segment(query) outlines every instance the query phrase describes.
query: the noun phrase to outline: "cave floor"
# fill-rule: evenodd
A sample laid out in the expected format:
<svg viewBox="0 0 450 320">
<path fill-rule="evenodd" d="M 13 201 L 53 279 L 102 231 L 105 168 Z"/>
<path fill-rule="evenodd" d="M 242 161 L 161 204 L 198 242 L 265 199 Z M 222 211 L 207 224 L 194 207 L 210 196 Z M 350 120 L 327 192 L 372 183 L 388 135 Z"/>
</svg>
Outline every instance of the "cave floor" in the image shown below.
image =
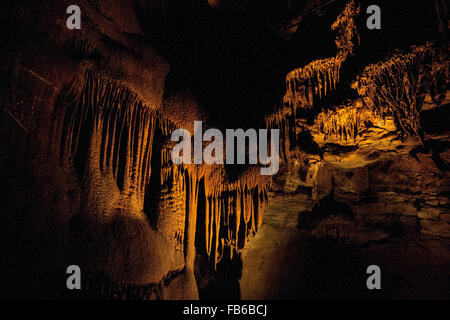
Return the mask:
<svg viewBox="0 0 450 320">
<path fill-rule="evenodd" d="M 362 245 L 350 245 L 338 241 L 313 239 L 297 228 L 299 213 L 307 209 L 307 197 L 301 194 L 285 195 L 272 199 L 266 208 L 263 224 L 258 232 L 249 242 L 242 255 L 243 268 L 240 283 L 242 299 L 364 299 L 413 299 L 420 298 L 433 299 L 450 298 L 450 242 L 446 240 L 429 238 L 419 234 L 410 234 L 389 238 L 380 242 L 373 242 Z M 382 290 L 367 290 L 366 281 L 369 276 L 366 272 L 367 267 L 374 264 L 381 267 Z"/>
</svg>

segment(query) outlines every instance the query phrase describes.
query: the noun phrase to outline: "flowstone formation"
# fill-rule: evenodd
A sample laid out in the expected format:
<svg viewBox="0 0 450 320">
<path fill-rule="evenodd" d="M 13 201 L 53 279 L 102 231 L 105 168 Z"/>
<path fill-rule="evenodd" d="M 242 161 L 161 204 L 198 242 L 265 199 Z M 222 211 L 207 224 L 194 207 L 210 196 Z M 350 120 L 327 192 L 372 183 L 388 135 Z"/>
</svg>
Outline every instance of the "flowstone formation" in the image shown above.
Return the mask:
<svg viewBox="0 0 450 320">
<path fill-rule="evenodd" d="M 16 272 L 6 268 L 2 281 L 13 284 L 20 275 L 20 270 L 37 267 L 31 282 L 25 279 L 9 294 L 34 297 L 33 288 L 36 282 L 41 288 L 37 295 L 59 296 L 65 282 L 60 282 L 68 265 L 77 264 L 83 272 L 84 286 L 82 297 L 138 299 L 197 299 L 198 292 L 194 271 L 199 255 L 206 257 L 213 270 L 223 258 L 231 260 L 238 255 L 250 237 L 260 227 L 271 179 L 260 175 L 259 168 L 241 168 L 230 177 L 224 165 L 175 165 L 171 159 L 171 134 L 178 127 L 186 125 L 184 115 L 170 112 L 170 104 L 182 109 L 189 107 L 189 102 L 163 98 L 165 77 L 169 69 L 167 62 L 154 50 L 140 27 L 131 4 L 106 3 L 85 1 L 80 4 L 83 14 L 83 27 L 78 33 L 67 30 L 57 12 L 65 12 L 66 2 L 56 1 L 39 6 L 39 12 L 52 12 L 52 16 L 36 26 L 25 20 L 35 6 L 23 4 L 16 6 L 12 15 L 24 23 L 20 26 L 11 20 L 11 25 L 21 34 L 31 33 L 20 44 L 11 39 L 9 45 L 17 52 L 29 52 L 18 56 L 12 53 L 6 57 L 10 75 L 2 116 L 2 161 L 3 203 L 13 197 L 1 221 L 15 226 L 16 230 L 27 230 L 26 235 L 9 234 L 8 239 L 23 242 L 22 255 L 14 250 L 7 258 L 11 266 L 19 266 Z M 40 54 L 42 33 L 48 31 L 50 21 L 57 21 L 56 31 L 49 33 L 41 50 L 49 50 L 49 54 Z M 32 265 L 20 265 L 25 257 L 32 261 Z M 196 101 L 188 113 L 196 114 Z M 14 244 L 6 241 L 5 248 Z M 18 176 L 12 171 L 25 173 Z M 23 94 L 23 101 L 17 100 Z"/>
</svg>

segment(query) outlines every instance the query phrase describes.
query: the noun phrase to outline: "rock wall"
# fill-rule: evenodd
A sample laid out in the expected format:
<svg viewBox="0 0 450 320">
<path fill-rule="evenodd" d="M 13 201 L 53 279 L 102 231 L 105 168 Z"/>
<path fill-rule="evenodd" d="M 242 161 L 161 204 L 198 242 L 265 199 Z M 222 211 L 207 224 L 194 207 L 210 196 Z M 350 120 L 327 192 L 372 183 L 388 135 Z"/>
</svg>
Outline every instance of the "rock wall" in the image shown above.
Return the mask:
<svg viewBox="0 0 450 320">
<path fill-rule="evenodd" d="M 214 268 L 227 250 L 229 259 L 243 248 L 250 234 L 255 232 L 261 223 L 270 180 L 261 178 L 257 169 L 245 168 L 230 178 L 223 166 L 174 165 L 170 159 L 171 143 L 170 136 L 175 127 L 183 127 L 194 132 L 180 110 L 194 116 L 199 105 L 185 89 L 167 88 L 168 63 L 154 48 L 140 27 L 134 2 L 102 2 L 80 1 L 83 28 L 79 31 L 70 31 L 65 26 L 64 14 L 69 2 L 54 1 L 38 4 L 28 1 L 15 5 L 8 22 L 11 33 L 7 43 L 9 50 L 2 61 L 2 69 L 8 76 L 1 82 L 6 94 L 2 98 L 1 131 L 1 198 L 2 208 L 1 223 L 10 227 L 2 231 L 2 251 L 6 254 L 1 273 L 5 296 L 42 297 L 79 296 L 65 290 L 65 269 L 71 264 L 79 265 L 82 271 L 84 287 L 80 297 L 139 299 L 198 299 L 198 290 L 194 273 L 197 250 L 206 257 Z M 150 7 L 159 4 L 145 3 Z"/>
</svg>

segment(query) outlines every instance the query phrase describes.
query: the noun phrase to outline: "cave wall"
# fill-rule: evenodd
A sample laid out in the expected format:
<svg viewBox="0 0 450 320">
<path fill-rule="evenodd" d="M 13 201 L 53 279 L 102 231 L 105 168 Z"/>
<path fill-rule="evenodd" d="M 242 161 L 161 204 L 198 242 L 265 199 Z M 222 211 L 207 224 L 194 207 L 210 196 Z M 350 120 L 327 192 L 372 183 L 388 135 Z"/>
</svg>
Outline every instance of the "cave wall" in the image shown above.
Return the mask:
<svg viewBox="0 0 450 320">
<path fill-rule="evenodd" d="M 262 209 L 267 197 L 267 179 L 259 178 L 256 170 L 243 171 L 233 178 L 228 178 L 223 166 L 176 166 L 170 160 L 170 133 L 177 127 L 183 127 L 193 132 L 192 121 L 202 119 L 196 100 L 184 89 L 171 86 L 168 61 L 151 46 L 136 17 L 136 5 L 151 7 L 159 3 L 81 1 L 83 29 L 72 32 L 65 27 L 65 12 L 68 2 L 54 1 L 38 4 L 29 1 L 14 5 L 7 21 L 10 32 L 7 38 L 8 51 L 3 52 L 2 69 L 8 76 L 2 79 L 3 96 L 1 125 L 2 209 L 2 224 L 10 226 L 2 230 L 2 250 L 5 254 L 5 263 L 2 267 L 2 281 L 5 285 L 5 296 L 30 297 L 72 296 L 64 290 L 65 269 L 72 264 L 80 265 L 86 290 L 80 297 L 159 299 L 197 299 L 198 293 L 194 271 L 196 255 L 196 234 L 198 230 L 207 235 L 201 246 L 213 267 L 218 263 L 225 249 L 232 252 L 244 247 L 248 233 L 255 232 L 262 219 Z M 203 221 L 197 222 L 197 210 L 203 209 Z"/>
<path fill-rule="evenodd" d="M 288 104 L 296 90 L 288 83 L 299 75 L 298 67 L 310 62 L 310 54 L 327 56 L 320 65 L 339 60 L 338 65 L 321 74 L 331 82 L 318 89 L 305 104 L 323 107 L 348 94 L 348 83 L 358 67 L 374 61 L 390 50 L 409 45 L 416 34 L 407 33 L 385 44 L 386 33 L 396 33 L 402 26 L 366 37 L 352 56 L 341 66 L 341 54 L 330 42 L 335 36 L 329 29 L 345 2 L 306 1 L 299 3 L 285 1 L 272 12 L 273 1 L 265 1 L 242 6 L 214 1 L 194 3 L 179 1 L 172 8 L 159 1 L 86 1 L 78 1 L 83 13 L 81 31 L 68 30 L 65 25 L 67 1 L 48 1 L 42 4 L 29 1 L 13 4 L 9 16 L 1 18 L 7 26 L 1 62 L 2 80 L 0 142 L 1 218 L 1 252 L 5 258 L 1 266 L 2 295 L 20 297 L 74 297 L 156 299 L 195 299 L 199 297 L 199 260 L 225 286 L 241 277 L 242 252 L 263 223 L 263 211 L 271 189 L 281 193 L 307 191 L 301 207 L 307 218 L 298 217 L 299 225 L 316 237 L 346 238 L 350 242 L 362 244 L 395 236 L 399 229 L 440 239 L 449 238 L 448 177 L 436 165 L 436 158 L 448 163 L 448 132 L 429 133 L 441 150 L 438 154 L 414 153 L 414 142 L 402 140 L 389 122 L 359 138 L 358 145 L 326 140 L 312 119 L 304 119 Z M 174 166 L 170 161 L 171 131 L 182 126 L 193 133 L 193 120 L 203 120 L 206 127 L 264 127 L 281 129 L 283 165 L 273 187 L 271 179 L 260 177 L 259 168 L 247 167 L 235 170 L 222 166 Z M 66 266 L 80 264 L 87 290 L 82 294 L 65 291 Z M 323 213 L 319 206 L 339 203 L 346 214 Z M 435 26 L 421 32 L 420 42 L 436 35 Z M 383 49 L 376 55 L 371 53 L 373 42 L 383 43 Z M 297 135 L 313 139 L 306 148 Z M 211 291 L 210 280 L 205 280 L 203 295 Z M 219 288 L 213 290 L 216 297 L 227 297 Z M 322 40 L 310 46 L 304 37 Z M 441 2 L 437 1 L 439 17 L 445 9 Z M 252 274 L 254 270 L 245 265 L 244 274 Z M 401 5 L 393 5 L 389 12 L 394 14 Z M 192 9 L 192 15 L 182 14 L 185 8 Z M 239 286 L 230 289 L 238 297 Z M 419 9 L 410 7 L 408 17 Z M 321 26 L 311 36 L 314 25 Z M 329 232 L 328 224 L 338 226 Z"/>
<path fill-rule="evenodd" d="M 446 10 L 442 2 L 369 2 L 382 8 L 382 30 L 369 31 L 365 26 L 365 1 L 355 1 L 361 8 L 360 14 L 355 14 L 356 5 L 344 15 L 338 16 L 335 2 L 303 17 L 291 42 L 306 44 L 306 51 L 287 74 L 284 98 L 265 119 L 267 127 L 280 129 L 280 149 L 282 161 L 279 174 L 274 179 L 274 184 L 262 227 L 243 252 L 243 273 L 240 282 L 243 299 L 278 299 L 307 298 L 344 299 L 448 298 L 449 244 L 449 166 L 448 69 L 447 42 L 442 40 L 448 30 L 441 27 L 441 13 Z M 444 52 L 437 62 L 443 68 L 441 101 L 428 92 L 418 110 L 423 137 L 405 132 L 395 111 L 387 115 L 370 108 L 364 96 L 352 91 L 352 83 L 367 75 L 361 72 L 368 65 L 406 59 L 394 53 L 412 51 L 418 45 L 430 48 L 429 42 L 433 43 L 432 49 L 437 55 Z M 373 263 L 383 269 L 383 290 L 370 292 L 365 288 L 366 268 Z M 316 27 L 326 34 L 326 26 L 333 26 L 335 21 L 341 21 L 344 31 L 324 36 L 320 42 L 312 36 Z M 391 69 L 379 86 L 389 86 L 389 77 L 408 78 L 398 70 Z M 394 85 L 389 92 L 394 96 L 400 92 L 402 85 Z M 431 83 L 425 83 L 423 88 L 431 88 Z M 425 70 L 424 65 L 414 70 Z"/>
<path fill-rule="evenodd" d="M 424 95 L 424 100 L 419 109 L 421 130 L 425 132 L 418 142 L 404 129 L 404 124 L 396 113 L 384 114 L 378 109 L 371 108 L 368 100 L 352 91 L 359 79 L 368 76 L 363 71 L 374 67 L 375 58 L 390 62 L 406 59 L 406 55 L 394 55 L 394 52 L 415 50 L 408 47 L 412 42 L 416 45 L 427 43 L 423 50 L 432 50 L 438 56 L 442 50 L 441 36 L 447 32 L 440 27 L 441 4 L 420 2 L 411 7 L 402 2 L 391 6 L 380 2 L 384 14 L 382 19 L 388 27 L 370 32 L 365 26 L 364 8 L 367 3 L 353 1 L 346 4 L 341 14 L 335 16 L 330 24 L 335 33 L 335 56 L 310 61 L 288 73 L 286 77 L 286 91 L 282 103 L 275 108 L 274 112 L 266 116 L 266 126 L 281 129 L 281 153 L 284 164 L 281 175 L 276 178 L 279 188 L 286 193 L 308 191 L 312 200 L 319 207 L 323 199 L 333 198 L 349 205 L 358 223 L 354 236 L 364 238 L 369 232 L 361 226 L 397 223 L 416 232 L 444 238 L 448 238 L 448 129 L 448 60 L 445 53 L 433 63 L 438 63 L 443 70 L 441 99 L 436 100 L 431 92 Z M 412 22 L 412 18 L 419 8 L 423 9 L 429 17 Z M 393 11 L 398 13 L 404 5 L 404 22 L 394 23 Z M 384 44 L 375 55 L 368 46 L 373 40 Z M 382 42 L 387 32 L 392 33 L 395 28 L 406 31 Z M 419 29 L 412 30 L 403 24 L 416 23 Z M 312 21 L 318 21 L 320 14 L 312 12 Z M 390 70 L 395 78 L 400 69 Z M 323 21 L 329 18 L 325 7 Z M 387 74 L 382 85 L 389 81 Z M 411 31 L 415 37 L 406 37 Z M 324 210 L 334 210 L 331 206 Z"/>
</svg>

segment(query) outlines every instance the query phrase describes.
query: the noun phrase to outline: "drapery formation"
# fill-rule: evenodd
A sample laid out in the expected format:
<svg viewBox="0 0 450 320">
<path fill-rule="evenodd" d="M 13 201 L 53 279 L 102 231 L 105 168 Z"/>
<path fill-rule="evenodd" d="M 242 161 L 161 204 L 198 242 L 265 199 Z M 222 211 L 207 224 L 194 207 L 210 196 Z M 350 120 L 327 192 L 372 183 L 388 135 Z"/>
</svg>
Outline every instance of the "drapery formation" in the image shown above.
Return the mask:
<svg viewBox="0 0 450 320">
<path fill-rule="evenodd" d="M 335 57 L 313 61 L 306 66 L 292 71 L 286 76 L 286 93 L 284 97 L 283 106 L 267 118 L 268 128 L 277 127 L 282 131 L 282 135 L 285 159 L 288 155 L 290 149 L 296 142 L 296 133 L 295 122 L 298 108 L 312 109 L 317 116 L 316 120 L 319 130 L 327 136 L 332 135 L 341 140 L 356 139 L 359 133 L 366 128 L 366 124 L 372 120 L 379 120 L 388 116 L 394 116 L 400 130 L 406 135 L 414 134 L 423 146 L 425 143 L 420 121 L 420 113 L 427 93 L 434 103 L 439 106 L 445 97 L 448 66 L 432 44 L 412 48 L 411 52 L 404 54 L 396 54 L 387 60 L 366 67 L 352 87 L 357 90 L 364 103 L 359 109 L 353 106 L 341 107 L 335 107 L 331 110 L 321 112 L 318 101 L 335 89 L 340 79 L 341 68 L 348 56 L 353 54 L 355 45 L 359 40 L 355 19 L 360 12 L 360 8 L 352 0 L 346 6 L 343 11 L 332 25 L 332 30 L 338 31 L 335 41 L 337 52 Z"/>
<path fill-rule="evenodd" d="M 176 227 L 173 237 L 177 239 L 180 249 L 184 251 L 187 268 L 193 267 L 195 256 L 195 240 L 199 225 L 204 227 L 206 253 L 216 266 L 227 246 L 230 251 L 230 257 L 243 248 L 250 234 L 255 233 L 262 222 L 263 207 L 268 197 L 269 178 L 260 175 L 259 170 L 252 170 L 233 181 L 228 181 L 223 166 L 193 165 L 174 165 L 171 159 L 171 144 L 164 142 L 170 140 L 171 133 L 175 128 L 172 122 L 166 119 L 156 110 L 144 104 L 135 93 L 114 81 L 100 77 L 88 69 L 82 79 L 74 80 L 63 89 L 56 106 L 54 117 L 54 138 L 60 137 L 57 150 L 61 162 L 70 162 L 81 179 L 94 171 L 101 180 L 112 179 L 117 186 L 117 190 L 104 190 L 109 193 L 118 192 L 124 203 L 131 199 L 134 207 L 144 209 L 146 190 L 153 192 L 151 179 L 157 177 L 161 195 L 166 201 L 163 205 L 156 200 L 156 207 L 151 209 L 162 211 L 168 216 L 184 209 L 184 221 L 173 222 Z M 197 221 L 199 207 L 204 211 L 205 221 Z"/>
</svg>

